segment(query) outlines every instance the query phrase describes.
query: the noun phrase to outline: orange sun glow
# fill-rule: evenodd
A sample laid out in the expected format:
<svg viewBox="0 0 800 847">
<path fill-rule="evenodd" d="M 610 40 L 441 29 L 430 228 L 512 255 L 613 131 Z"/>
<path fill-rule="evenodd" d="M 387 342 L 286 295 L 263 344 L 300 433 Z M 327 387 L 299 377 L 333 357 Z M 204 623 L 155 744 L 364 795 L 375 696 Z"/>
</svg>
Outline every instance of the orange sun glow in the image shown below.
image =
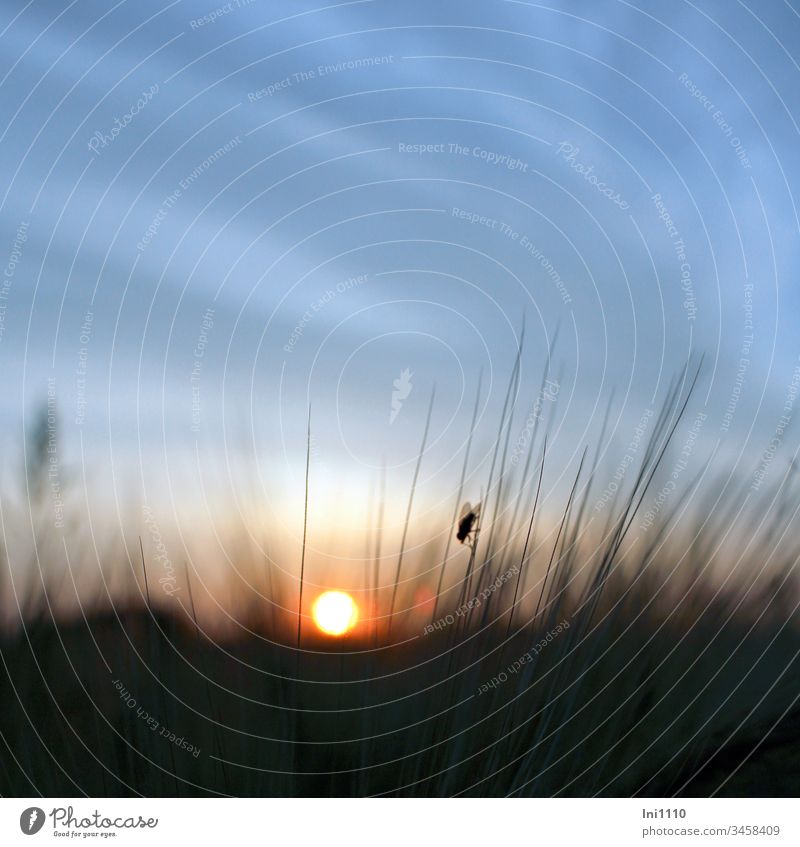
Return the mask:
<svg viewBox="0 0 800 847">
<path fill-rule="evenodd" d="M 338 636 L 345 634 L 355 625 L 358 619 L 358 608 L 353 598 L 344 591 L 326 591 L 320 595 L 313 604 L 312 613 L 315 624 L 323 632 L 329 635 Z"/>
</svg>

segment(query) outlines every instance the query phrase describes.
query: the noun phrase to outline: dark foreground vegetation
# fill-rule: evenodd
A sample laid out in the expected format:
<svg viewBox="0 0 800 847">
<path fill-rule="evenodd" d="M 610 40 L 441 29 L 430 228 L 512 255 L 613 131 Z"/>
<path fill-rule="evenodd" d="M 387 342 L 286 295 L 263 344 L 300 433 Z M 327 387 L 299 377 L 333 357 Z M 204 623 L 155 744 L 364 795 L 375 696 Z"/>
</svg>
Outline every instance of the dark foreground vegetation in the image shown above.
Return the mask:
<svg viewBox="0 0 800 847">
<path fill-rule="evenodd" d="M 450 649 L 448 632 L 434 633 L 403 648 L 370 650 L 370 645 L 349 643 L 350 654 L 305 652 L 298 666 L 296 652 L 258 637 L 215 644 L 181 620 L 139 610 L 105 615 L 63 626 L 42 621 L 2 643 L 0 787 L 3 795 L 338 795 L 595 795 L 796 795 L 800 790 L 800 744 L 795 661 L 800 639 L 779 611 L 754 623 L 731 614 L 740 598 L 696 588 L 676 615 L 672 603 L 646 606 L 655 586 L 638 586 L 623 597 L 624 585 L 617 584 L 593 616 L 558 603 L 536 629 L 528 626 L 506 641 L 506 622 L 459 635 L 459 646 Z"/>
<path fill-rule="evenodd" d="M 799 498 L 792 469 L 775 473 L 766 513 L 742 511 L 747 489 L 723 491 L 724 500 L 694 507 L 692 521 L 676 521 L 692 484 L 643 533 L 635 534 L 691 395 L 684 376 L 671 392 L 626 491 L 609 502 L 597 530 L 589 519 L 598 497 L 597 464 L 586 457 L 559 520 L 549 527 L 537 525 L 539 486 L 547 456 L 546 439 L 534 431 L 533 484 L 512 495 L 499 469 L 507 466 L 511 412 L 504 409 L 488 490 L 500 506 L 486 499 L 461 578 L 437 583 L 435 566 L 424 579 L 437 591 L 426 626 L 413 625 L 401 614 L 400 561 L 387 617 L 345 639 L 320 639 L 306 623 L 298 651 L 295 618 L 286 599 L 281 617 L 260 600 L 242 620 L 238 634 L 221 635 L 196 612 L 189 580 L 170 612 L 151 602 L 143 549 L 141 603 L 99 604 L 63 619 L 50 611 L 47 586 L 20 604 L 22 624 L 7 629 L 0 643 L 0 794 L 8 795 L 221 795 L 276 796 L 449 795 L 621 796 L 800 795 L 800 762 L 796 551 L 791 532 Z"/>
</svg>

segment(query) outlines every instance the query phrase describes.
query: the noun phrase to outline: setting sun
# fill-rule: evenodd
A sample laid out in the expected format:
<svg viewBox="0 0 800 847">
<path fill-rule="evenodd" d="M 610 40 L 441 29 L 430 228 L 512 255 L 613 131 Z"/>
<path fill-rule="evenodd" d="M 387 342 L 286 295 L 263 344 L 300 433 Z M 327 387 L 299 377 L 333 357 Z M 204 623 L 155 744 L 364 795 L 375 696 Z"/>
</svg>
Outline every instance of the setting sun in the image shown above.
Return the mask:
<svg viewBox="0 0 800 847">
<path fill-rule="evenodd" d="M 312 613 L 314 621 L 319 629 L 326 634 L 336 636 L 343 635 L 356 624 L 358 617 L 358 610 L 354 599 L 347 593 L 340 591 L 326 591 L 319 596 L 314 603 Z"/>
</svg>

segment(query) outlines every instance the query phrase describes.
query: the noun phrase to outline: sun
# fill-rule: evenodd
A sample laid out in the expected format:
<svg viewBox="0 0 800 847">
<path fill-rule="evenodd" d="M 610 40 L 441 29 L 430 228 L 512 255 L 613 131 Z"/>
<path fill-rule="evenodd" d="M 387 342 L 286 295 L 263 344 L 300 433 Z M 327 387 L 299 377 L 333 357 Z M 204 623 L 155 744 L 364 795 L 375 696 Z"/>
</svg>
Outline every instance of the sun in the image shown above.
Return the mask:
<svg viewBox="0 0 800 847">
<path fill-rule="evenodd" d="M 358 608 L 353 598 L 345 592 L 339 591 L 326 591 L 320 595 L 313 604 L 312 613 L 314 621 L 319 629 L 328 635 L 339 636 L 349 631 L 356 623 L 358 619 Z"/>
</svg>

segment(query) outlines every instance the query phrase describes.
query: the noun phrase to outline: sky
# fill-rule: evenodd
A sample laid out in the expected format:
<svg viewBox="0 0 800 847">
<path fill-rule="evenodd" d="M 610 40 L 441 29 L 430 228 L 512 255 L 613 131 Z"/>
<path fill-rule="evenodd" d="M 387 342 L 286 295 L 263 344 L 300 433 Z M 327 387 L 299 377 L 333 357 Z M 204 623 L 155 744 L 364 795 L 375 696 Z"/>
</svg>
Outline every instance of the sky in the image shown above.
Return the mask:
<svg viewBox="0 0 800 847">
<path fill-rule="evenodd" d="M 385 466 L 389 522 L 401 521 L 431 399 L 435 392 L 416 509 L 421 521 L 454 498 L 479 384 L 478 419 L 464 496 L 480 499 L 507 386 L 525 327 L 515 434 L 526 443 L 525 420 L 549 361 L 550 395 L 538 404 L 553 428 L 547 489 L 556 505 L 588 444 L 594 448 L 611 402 L 602 455 L 610 478 L 686 363 L 703 367 L 677 446 L 690 442 L 694 471 L 711 455 L 716 475 L 748 480 L 777 432 L 780 459 L 769 470 L 777 479 L 796 448 L 798 244 L 800 6 L 793 2 L 417 2 L 117 2 L 11 2 L 0 10 L 0 109 L 2 260 L 0 347 L 5 484 L 18 474 L 25 433 L 49 396 L 58 416 L 59 481 L 117 518 L 151 503 L 166 524 L 220 526 L 237 514 L 297 539 L 302 515 L 309 408 L 311 423 L 311 513 L 318 540 L 363 527 Z"/>
</svg>

